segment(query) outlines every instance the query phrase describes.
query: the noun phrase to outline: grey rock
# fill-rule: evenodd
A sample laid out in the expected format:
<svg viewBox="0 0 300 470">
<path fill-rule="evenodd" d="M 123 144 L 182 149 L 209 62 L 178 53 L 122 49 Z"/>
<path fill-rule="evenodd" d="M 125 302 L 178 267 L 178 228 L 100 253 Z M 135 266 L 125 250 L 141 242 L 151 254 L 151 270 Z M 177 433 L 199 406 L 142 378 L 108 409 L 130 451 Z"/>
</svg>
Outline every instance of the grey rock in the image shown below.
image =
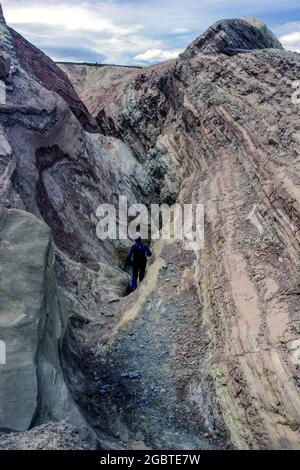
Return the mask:
<svg viewBox="0 0 300 470">
<path fill-rule="evenodd" d="M 139 378 L 143 377 L 144 373 L 144 371 L 137 370 L 135 371 L 131 371 L 125 372 L 121 374 L 121 377 L 124 378 L 132 379 Z"/>
<path fill-rule="evenodd" d="M 20 382 L 17 367 L 1 377 L 1 420 L 12 427 L 25 428 L 53 419 L 59 422 L 67 413 L 75 423 L 81 419 L 68 387 L 94 422 L 100 422 L 98 385 L 90 382 L 95 365 L 90 353 L 110 331 L 123 338 L 113 320 L 104 322 L 100 314 L 111 299 L 118 297 L 120 302 L 108 308 L 121 323 L 137 300 L 137 341 L 123 341 L 117 354 L 113 340 L 97 353 L 106 375 L 115 379 L 125 369 L 119 401 L 102 400 L 103 422 L 118 421 L 123 434 L 125 421 L 133 431 L 128 437 L 161 448 L 168 415 L 174 422 L 182 409 L 199 410 L 177 419 L 191 429 L 203 422 L 211 429 L 218 428 L 232 437 L 237 448 L 299 447 L 299 436 L 292 424 L 298 419 L 296 406 L 292 409 L 283 391 L 288 387 L 290 396 L 298 397 L 296 383 L 286 381 L 287 352 L 280 342 L 283 335 L 286 346 L 294 340 L 299 311 L 296 304 L 252 284 L 253 293 L 257 298 L 253 324 L 236 288 L 240 278 L 232 267 L 238 263 L 243 277 L 248 280 L 260 254 L 260 271 L 281 292 L 285 292 L 287 280 L 293 279 L 298 268 L 299 200 L 297 161 L 297 122 L 289 84 L 300 75 L 299 55 L 284 51 L 264 25 L 254 20 L 227 20 L 216 24 L 190 46 L 180 59 L 120 75 L 111 85 L 108 75 L 105 86 L 95 82 L 93 74 L 98 67 L 85 68 L 86 78 L 92 87 L 84 98 L 104 135 L 86 133 L 89 117 L 77 96 L 67 100 L 71 88 L 56 66 L 0 21 L 1 46 L 8 51 L 16 68 L 9 78 L 9 107 L 1 112 L 0 173 L 0 204 L 27 210 L 48 225 L 49 247 L 37 271 L 31 264 L 31 255 L 14 265 L 19 249 L 7 250 L 8 238 L 1 235 L 0 254 L 10 286 L 1 291 L 1 322 L 11 320 L 8 325 L 0 323 L 0 335 L 14 335 L 15 357 L 25 379 Z M 178 267 L 181 303 L 171 286 L 177 281 L 173 277 L 164 292 L 161 280 L 168 276 L 167 269 L 151 279 L 147 307 L 143 307 L 143 286 L 127 300 L 121 299 L 127 291 L 129 276 L 118 267 L 127 248 L 125 243 L 101 242 L 96 236 L 96 207 L 103 201 L 115 204 L 118 194 L 126 194 L 130 204 L 175 201 L 208 203 L 206 211 L 207 240 L 199 258 L 183 260 L 180 245 L 162 248 L 160 256 Z M 169 395 L 160 396 L 149 415 L 155 412 L 162 424 L 161 429 L 153 426 L 146 415 L 142 430 L 138 420 L 131 427 L 130 418 L 139 416 L 138 407 L 158 374 L 164 375 Z M 266 245 L 255 243 L 259 236 L 252 237 L 249 220 L 241 216 L 251 212 L 255 202 L 264 220 Z M 243 401 L 230 393 L 224 394 L 224 385 L 234 392 L 236 379 L 244 379 Z M 282 398 L 283 425 L 267 404 Z M 29 289 L 19 298 L 15 291 L 24 277 Z M 166 345 L 170 346 L 172 361 L 157 358 Z M 244 352 L 255 346 L 256 328 L 260 331 L 258 350 L 245 357 Z M 69 326 L 68 314 L 90 321 Z M 195 356 L 202 373 L 189 378 Z M 38 428 L 30 435 L 37 445 L 43 431 Z M 151 339 L 146 353 L 137 346 L 145 342 L 145 336 Z M 60 445 L 51 431 L 46 445 Z M 174 321 L 160 313 L 164 310 L 174 310 Z M 280 137 L 278 144 L 269 148 L 268 138 Z M 147 369 L 148 384 L 133 381 L 143 376 Z M 175 391 L 184 387 L 187 393 L 175 399 Z M 249 405 L 250 422 L 245 421 L 245 402 Z M 33 289 L 34 275 L 45 280 Z M 232 328 L 238 311 L 241 328 Z M 17 271 L 7 271 L 7 259 Z M 221 228 L 228 215 L 228 231 Z M 55 253 L 55 273 L 52 266 L 52 249 Z M 19 231 L 19 224 L 14 224 L 12 235 Z M 277 269 L 279 252 L 284 260 Z M 201 317 L 207 320 L 202 330 Z M 37 241 L 33 225 L 33 242 Z M 250 400 L 257 395 L 263 400 Z"/>
<path fill-rule="evenodd" d="M 37 407 L 38 385 L 36 357 L 45 326 L 46 316 L 44 297 L 47 288 L 45 275 L 46 273 L 48 253 L 50 246 L 50 229 L 30 214 L 13 209 L 1 211 L 1 230 L 2 260 L 0 266 L 0 291 L 5 294 L 2 298 L 0 309 L 0 325 L 1 339 L 6 342 L 7 356 L 7 364 L 2 367 L 0 378 L 0 427 L 12 430 L 25 430 L 29 427 Z"/>
<path fill-rule="evenodd" d="M 60 350 L 67 326 L 67 318 L 65 314 L 63 298 L 55 282 L 51 249 L 51 233 L 48 227 L 34 216 L 24 211 L 13 209 L 1 209 L 0 216 L 1 248 L 0 281 L 1 300 L 0 311 L 0 339 L 6 343 L 7 356 L 6 365 L 1 366 L 0 383 L 0 428 L 19 431 L 28 429 L 35 418 L 35 423 L 42 422 L 45 418 L 62 419 L 67 416 L 82 426 L 84 421 L 71 396 L 63 377 L 60 361 Z"/>
<path fill-rule="evenodd" d="M 0 435 L 0 450 L 88 450 L 92 449 L 90 442 L 90 432 L 88 428 L 82 427 L 77 428 L 65 421 L 59 422 L 51 422 L 34 428 L 28 431 L 21 433 L 12 433 L 5 435 Z"/>
<path fill-rule="evenodd" d="M 213 25 L 204 33 L 189 45 L 187 49 L 181 54 L 182 58 L 187 59 L 191 58 L 199 53 L 209 54 L 216 53 L 222 53 L 228 55 L 233 55 L 239 52 L 270 48 L 283 49 L 281 44 L 263 22 L 254 18 L 248 18 L 246 19 L 231 19 L 218 21 Z"/>
<path fill-rule="evenodd" d="M 99 391 L 100 395 L 104 395 L 108 393 L 109 393 L 109 390 L 110 392 L 112 386 L 110 385 L 112 384 L 105 384 L 101 385 L 101 386 Z"/>
<path fill-rule="evenodd" d="M 11 67 L 11 60 L 9 55 L 4 52 L 0 52 L 0 77 L 1 79 L 6 78 L 10 71 Z"/>
</svg>

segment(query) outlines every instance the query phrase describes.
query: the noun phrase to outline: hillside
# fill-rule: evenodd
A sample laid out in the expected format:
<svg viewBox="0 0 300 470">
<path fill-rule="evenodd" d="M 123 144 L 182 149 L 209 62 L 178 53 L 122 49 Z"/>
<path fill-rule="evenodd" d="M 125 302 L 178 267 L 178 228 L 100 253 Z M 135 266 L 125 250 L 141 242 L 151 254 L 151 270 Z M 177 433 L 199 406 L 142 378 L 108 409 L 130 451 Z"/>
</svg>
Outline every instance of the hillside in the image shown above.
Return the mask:
<svg viewBox="0 0 300 470">
<path fill-rule="evenodd" d="M 299 256 L 300 203 L 299 150 L 300 128 L 299 109 L 292 103 L 293 83 L 300 75 L 300 55 L 286 52 L 262 22 L 250 19 L 221 20 L 196 39 L 178 59 L 142 69 L 55 64 L 8 27 L 0 14 L 0 58 L 6 65 L 1 72 L 7 99 L 0 107 L 0 259 L 0 339 L 7 344 L 7 363 L 1 366 L 0 385 L 0 448 L 209 449 L 299 449 L 300 383 L 299 362 L 300 339 Z M 145 279 L 136 291 L 128 295 L 129 276 L 121 269 L 123 256 L 131 241 L 108 240 L 103 242 L 96 237 L 97 207 L 102 203 L 118 203 L 118 195 L 126 195 L 130 203 L 203 203 L 205 208 L 204 247 L 190 252 L 175 240 L 160 240 L 152 242 L 153 256 Z"/>
</svg>

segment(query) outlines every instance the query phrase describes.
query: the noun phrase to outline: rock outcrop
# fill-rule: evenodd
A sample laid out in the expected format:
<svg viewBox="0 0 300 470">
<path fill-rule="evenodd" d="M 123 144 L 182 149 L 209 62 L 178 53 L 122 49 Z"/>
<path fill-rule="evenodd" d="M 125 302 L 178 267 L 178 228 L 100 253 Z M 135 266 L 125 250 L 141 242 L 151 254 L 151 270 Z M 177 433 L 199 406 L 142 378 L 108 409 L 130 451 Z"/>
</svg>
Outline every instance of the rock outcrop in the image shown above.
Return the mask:
<svg viewBox="0 0 300 470">
<path fill-rule="evenodd" d="M 1 216 L 1 296 L 4 301 L 1 304 L 1 339 L 6 342 L 8 362 L 1 372 L 1 379 L 0 428 L 11 430 L 23 430 L 29 427 L 33 419 L 37 405 L 38 390 L 36 365 L 36 357 L 41 338 L 44 333 L 47 314 L 46 309 L 50 310 L 45 301 L 46 290 L 50 291 L 53 287 L 47 286 L 46 275 L 50 245 L 50 229 L 29 213 L 16 210 L 3 210 Z"/>
<path fill-rule="evenodd" d="M 170 303 L 167 292 L 176 290 L 183 305 L 195 290 L 198 294 L 200 321 L 193 347 L 200 364 L 186 373 L 187 365 L 182 370 L 181 384 L 185 383 L 183 398 L 192 401 L 200 413 L 209 396 L 215 396 L 214 413 L 206 415 L 208 429 L 213 433 L 225 423 L 232 443 L 239 448 L 299 448 L 299 300 L 297 295 L 299 280 L 299 180 L 297 167 L 299 155 L 298 137 L 299 132 L 298 109 L 292 102 L 293 82 L 300 74 L 299 55 L 285 52 L 260 23 L 230 20 L 220 22 L 193 43 L 178 60 L 133 72 L 103 94 L 102 89 L 88 98 L 87 106 L 92 109 L 103 132 L 124 140 L 152 176 L 162 201 L 178 197 L 182 203 L 198 202 L 205 204 L 205 245 L 176 280 L 174 289 L 168 278 L 163 291 L 159 293 L 164 277 L 159 277 L 148 293 L 142 289 L 135 294 L 134 301 L 139 307 L 121 306 L 121 318 L 131 319 L 129 328 L 134 335 L 141 323 L 154 310 L 161 319 L 160 328 L 167 328 L 166 312 L 170 312 L 183 323 L 173 344 L 179 345 L 182 334 L 182 349 L 176 349 L 177 360 L 182 364 L 191 353 L 186 346 L 192 336 L 191 319 L 182 320 L 186 307 Z M 182 251 L 174 244 L 173 264 L 182 266 Z M 164 264 L 169 264 L 169 254 L 161 255 Z M 120 361 L 119 355 L 113 352 L 116 362 Z"/>
<path fill-rule="evenodd" d="M 0 77 L 1 79 L 6 78 L 9 73 L 11 66 L 11 61 L 9 55 L 2 52 L 0 55 Z"/>
<path fill-rule="evenodd" d="M 1 304 L 0 339 L 6 343 L 6 364 L 1 366 L 0 430 L 22 430 L 52 420 L 60 420 L 68 417 L 75 426 L 88 426 L 74 402 L 66 384 L 62 370 L 62 345 L 66 337 L 71 305 L 68 295 L 72 288 L 85 283 L 84 279 L 76 279 L 77 271 L 89 273 L 89 279 L 100 288 L 104 276 L 117 279 L 116 288 L 108 286 L 103 289 L 108 300 L 126 291 L 129 277 L 117 268 L 103 263 L 108 260 L 117 264 L 117 253 L 111 243 L 101 244 L 94 235 L 97 220 L 95 213 L 98 203 L 111 199 L 119 183 L 122 188 L 127 185 L 121 169 L 114 174 L 113 167 L 106 154 L 114 155 L 123 154 L 123 144 L 107 138 L 102 146 L 98 144 L 100 136 L 85 134 L 82 124 L 76 118 L 71 107 L 59 95 L 43 86 L 32 71 L 29 75 L 20 64 L 11 31 L 2 20 L 0 32 L 3 54 L 10 55 L 13 64 L 12 69 L 5 79 L 6 103 L 1 103 L 0 162 L 1 238 Z M 127 192 L 133 200 L 140 192 L 138 182 L 136 188 Z M 132 170 L 141 173 L 142 184 L 147 179 L 137 165 L 133 163 Z M 95 311 L 101 299 L 99 290 L 95 300 Z M 90 430 L 89 446 L 94 445 L 95 438 Z M 63 259 L 56 254 L 61 248 L 65 253 Z M 61 281 L 61 288 L 57 287 L 56 277 Z M 82 231 L 77 229 L 83 221 Z"/>
<path fill-rule="evenodd" d="M 200 52 L 205 54 L 218 53 L 222 53 L 228 55 L 233 55 L 239 53 L 253 50 L 257 50 L 269 48 L 283 49 L 282 45 L 262 21 L 250 18 L 245 18 L 244 20 L 238 19 L 223 20 L 219 21 L 212 26 L 202 35 L 189 45 L 185 52 L 182 55 L 183 58 L 191 58 Z"/>
<path fill-rule="evenodd" d="M 300 126 L 296 107 L 291 100 L 293 81 L 300 76 L 300 56 L 285 52 L 262 23 L 249 19 L 220 21 L 195 41 L 178 59 L 143 69 L 124 70 L 63 67 L 69 77 L 0 20 L 1 51 L 10 56 L 12 66 L 5 79 L 6 103 L 0 105 L 1 298 L 0 339 L 7 342 L 7 365 L 1 365 L 1 383 L 0 424 L 5 448 L 52 448 L 93 447 L 96 438 L 104 448 L 262 448 L 299 448 L 299 327 L 299 231 L 300 203 L 298 166 Z M 129 277 L 119 267 L 127 242 L 101 241 L 96 238 L 96 209 L 101 202 L 117 204 L 120 193 L 133 202 L 203 203 L 205 207 L 205 241 L 203 250 L 185 251 L 180 243 L 157 241 L 153 246 L 154 256 L 145 280 L 136 292 L 125 298 Z M 65 441 L 62 437 L 65 428 L 72 430 L 80 427 L 89 429 L 76 440 Z M 25 432 L 5 435 L 5 430 Z M 75 93 L 68 80 L 74 80 Z"/>
<path fill-rule="evenodd" d="M 59 420 L 65 417 L 73 418 L 79 426 L 83 424 L 84 420 L 76 406 L 64 381 L 60 363 L 60 353 L 68 322 L 62 296 L 56 283 L 53 267 L 54 262 L 51 241 L 51 231 L 47 225 L 28 212 L 13 209 L 1 211 L 0 227 L 1 241 L 0 248 L 1 252 L 0 283 L 1 298 L 0 325 L 1 339 L 6 345 L 7 364 L 1 366 L 0 387 L 1 391 L 0 402 L 0 429 L 23 431 L 45 418 Z"/>
<path fill-rule="evenodd" d="M 97 127 L 96 122 L 89 113 L 82 101 L 79 98 L 73 86 L 66 75 L 56 64 L 41 51 L 30 43 L 14 30 L 9 27 L 9 32 L 11 36 L 12 46 L 17 58 L 18 62 L 27 73 L 38 80 L 41 85 L 47 89 L 55 92 L 63 98 L 69 106 L 71 110 L 87 131 L 92 132 L 97 132 Z"/>
<path fill-rule="evenodd" d="M 99 88 L 103 88 L 108 89 L 114 86 L 114 82 L 117 82 L 131 73 L 142 69 L 139 67 L 113 66 L 107 65 L 103 65 L 58 63 L 58 65 L 69 78 L 77 93 L 83 101 L 89 103 L 88 97 L 97 95 L 99 91 Z"/>
</svg>

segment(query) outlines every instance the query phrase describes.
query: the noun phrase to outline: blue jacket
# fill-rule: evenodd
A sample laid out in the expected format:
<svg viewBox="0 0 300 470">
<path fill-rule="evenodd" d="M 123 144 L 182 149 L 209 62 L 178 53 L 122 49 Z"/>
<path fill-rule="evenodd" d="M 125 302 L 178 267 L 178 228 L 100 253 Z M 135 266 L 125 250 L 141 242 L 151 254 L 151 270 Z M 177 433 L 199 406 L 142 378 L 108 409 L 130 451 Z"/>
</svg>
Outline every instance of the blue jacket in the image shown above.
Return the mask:
<svg viewBox="0 0 300 470">
<path fill-rule="evenodd" d="M 139 265 L 147 262 L 146 256 L 149 256 L 148 257 L 152 256 L 152 252 L 151 251 L 147 245 L 140 241 L 136 241 L 131 247 L 128 255 L 126 259 L 126 264 L 130 264 L 132 262 Z"/>
</svg>

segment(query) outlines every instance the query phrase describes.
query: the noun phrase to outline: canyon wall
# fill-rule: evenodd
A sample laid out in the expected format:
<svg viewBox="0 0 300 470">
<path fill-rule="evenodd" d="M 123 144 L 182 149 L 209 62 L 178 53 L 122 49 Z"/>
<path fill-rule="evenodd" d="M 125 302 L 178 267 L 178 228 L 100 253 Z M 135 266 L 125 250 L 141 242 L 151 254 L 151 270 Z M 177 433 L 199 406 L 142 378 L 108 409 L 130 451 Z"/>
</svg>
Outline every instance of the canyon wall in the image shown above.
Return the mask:
<svg viewBox="0 0 300 470">
<path fill-rule="evenodd" d="M 248 19 L 219 22 L 188 47 L 178 60 L 134 71 L 109 86 L 105 85 L 84 98 L 87 106 L 96 118 L 103 133 L 123 140 L 151 175 L 162 201 L 173 201 L 203 203 L 205 207 L 205 248 L 193 254 L 190 264 L 180 275 L 180 281 L 167 289 L 184 301 L 193 289 L 198 295 L 198 328 L 193 346 L 194 354 L 204 340 L 206 346 L 197 353 L 197 367 L 185 364 L 185 396 L 202 407 L 210 394 L 216 397 L 214 408 L 218 410 L 234 444 L 239 448 L 299 448 L 299 326 L 299 129 L 299 106 L 292 103 L 293 82 L 300 75 L 298 54 L 286 52 L 270 32 L 258 21 Z M 161 290 L 161 280 L 156 280 L 146 300 L 143 290 L 135 295 L 135 318 L 151 305 L 160 315 L 168 301 L 168 294 Z M 186 322 L 185 347 L 191 349 L 188 345 L 195 332 L 191 331 L 193 323 L 191 319 Z M 174 242 L 175 265 L 181 265 L 182 250 Z M 187 309 L 172 306 L 173 316 L 182 315 Z M 207 392 L 207 384 L 211 385 L 213 392 Z M 124 307 L 123 316 L 128 317 Z"/>
<path fill-rule="evenodd" d="M 3 448 L 52 448 L 55 441 L 58 448 L 173 448 L 184 449 L 239 448 L 299 448 L 299 378 L 300 321 L 299 314 L 299 109 L 291 100 L 293 81 L 300 76 L 300 56 L 285 51 L 262 23 L 251 19 L 220 21 L 190 45 L 178 59 L 142 69 L 128 69 L 57 65 L 8 27 L 1 12 L 0 19 L 0 78 L 7 97 L 0 105 L 0 231 L 1 285 L 0 339 L 7 344 L 7 364 L 1 364 L 0 429 Z M 130 202 L 204 203 L 205 210 L 205 248 L 189 252 L 174 240 L 153 243 L 154 255 L 142 286 L 126 297 L 130 277 L 121 269 L 120 253 L 126 252 L 129 241 L 99 241 L 96 234 L 98 204 L 108 202 L 117 205 L 119 195 L 127 195 Z M 65 431 L 72 437 L 68 441 L 61 438 Z"/>
</svg>

